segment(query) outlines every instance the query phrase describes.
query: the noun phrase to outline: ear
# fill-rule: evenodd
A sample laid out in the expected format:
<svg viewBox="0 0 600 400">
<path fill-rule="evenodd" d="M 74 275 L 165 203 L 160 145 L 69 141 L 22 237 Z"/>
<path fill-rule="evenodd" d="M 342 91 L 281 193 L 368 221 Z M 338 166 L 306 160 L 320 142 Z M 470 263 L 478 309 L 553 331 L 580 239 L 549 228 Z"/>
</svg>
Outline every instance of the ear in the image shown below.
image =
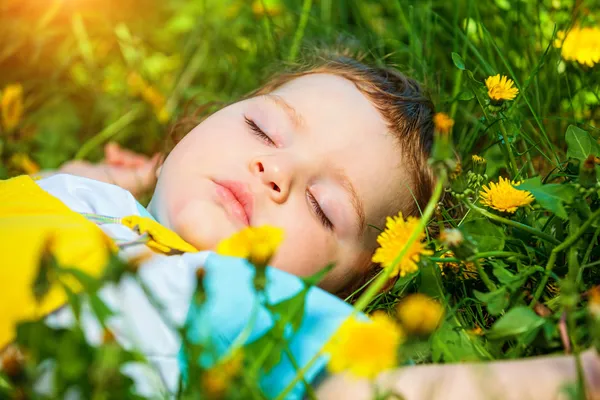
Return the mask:
<svg viewBox="0 0 600 400">
<path fill-rule="evenodd" d="M 162 169 L 162 165 L 161 165 L 157 167 L 155 171 L 156 177 L 156 179 L 158 179 L 160 175 L 160 173 Z"/>
</svg>

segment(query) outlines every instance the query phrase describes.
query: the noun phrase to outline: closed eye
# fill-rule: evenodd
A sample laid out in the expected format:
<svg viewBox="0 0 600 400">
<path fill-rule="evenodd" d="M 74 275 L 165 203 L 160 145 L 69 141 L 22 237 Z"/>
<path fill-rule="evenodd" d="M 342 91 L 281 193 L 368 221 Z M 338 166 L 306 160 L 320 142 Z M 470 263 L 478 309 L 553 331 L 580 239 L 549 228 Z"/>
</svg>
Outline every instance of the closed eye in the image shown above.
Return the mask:
<svg viewBox="0 0 600 400">
<path fill-rule="evenodd" d="M 323 211 L 321 207 L 313 195 L 308 191 L 307 192 L 307 197 L 312 206 L 314 212 L 317 217 L 323 225 L 324 226 L 328 229 L 332 231 L 333 231 L 334 227 L 333 223 L 328 219 L 326 215 Z"/>
<path fill-rule="evenodd" d="M 251 119 L 244 115 L 244 119 L 246 123 L 249 127 L 253 134 L 268 145 L 272 146 L 277 147 L 276 143 Z"/>
</svg>

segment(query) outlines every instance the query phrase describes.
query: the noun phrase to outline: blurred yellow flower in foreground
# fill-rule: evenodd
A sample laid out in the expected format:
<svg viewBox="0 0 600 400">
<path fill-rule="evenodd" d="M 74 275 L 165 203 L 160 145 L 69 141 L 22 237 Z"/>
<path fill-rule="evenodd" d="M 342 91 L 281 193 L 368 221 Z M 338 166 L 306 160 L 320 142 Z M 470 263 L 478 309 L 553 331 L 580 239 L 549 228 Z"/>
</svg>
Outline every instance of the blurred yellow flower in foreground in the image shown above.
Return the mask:
<svg viewBox="0 0 600 400">
<path fill-rule="evenodd" d="M 202 374 L 201 379 L 201 383 L 206 395 L 211 399 L 218 399 L 223 397 L 229 387 L 231 382 L 240 372 L 243 365 L 243 353 L 240 350 L 226 360 L 220 362 Z"/>
<path fill-rule="evenodd" d="M 11 156 L 10 161 L 12 165 L 21 171 L 29 175 L 35 174 L 35 173 L 39 172 L 40 168 L 38 164 L 30 158 L 27 154 L 23 153 L 16 153 Z"/>
<path fill-rule="evenodd" d="M 190 252 L 198 252 L 196 248 L 184 240 L 176 233 L 150 218 L 137 215 L 132 215 L 121 218 L 121 223 L 135 231 L 141 235 L 148 234 L 147 246 L 154 250 L 167 254 Z"/>
<path fill-rule="evenodd" d="M 400 302 L 397 307 L 397 315 L 403 327 L 407 332 L 419 335 L 424 335 L 433 332 L 439 325 L 444 315 L 444 309 L 440 303 L 423 294 L 418 293 L 410 295 Z"/>
<path fill-rule="evenodd" d="M 454 120 L 448 116 L 448 114 L 441 112 L 439 112 L 434 115 L 433 121 L 434 120 L 435 129 L 441 133 L 446 134 L 450 132 L 454 124 Z"/>
<path fill-rule="evenodd" d="M 519 184 L 515 182 L 510 182 L 507 178 L 500 177 L 498 183 L 491 182 L 487 185 L 483 186 L 481 195 L 481 202 L 485 205 L 496 210 L 503 212 L 514 213 L 518 208 L 529 204 L 535 200 L 531 193 L 525 190 L 519 190 L 513 186 Z"/>
<path fill-rule="evenodd" d="M 69 275 L 61 276 L 61 285 L 49 278 L 45 296 L 34 295 L 33 288 L 39 274 L 40 263 L 43 258 L 53 255 L 60 265 L 75 268 L 95 277 L 100 277 L 107 263 L 114 244 L 100 228 L 81 215 L 71 210 L 59 200 L 43 190 L 28 176 L 24 175 L 0 182 L 0 349 L 14 338 L 14 328 L 17 323 L 24 320 L 41 317 L 63 305 L 67 300 L 62 284 L 77 292 L 81 291 L 81 284 L 73 277 Z"/>
<path fill-rule="evenodd" d="M 384 268 L 392 268 L 394 260 L 407 243 L 409 238 L 415 230 L 419 224 L 419 219 L 414 217 L 408 217 L 405 222 L 401 211 L 397 217 L 387 217 L 385 230 L 378 236 L 377 241 L 380 246 L 372 257 L 372 261 L 380 264 Z M 418 270 L 418 263 L 422 255 L 430 255 L 434 253 L 426 248 L 422 242 L 425 237 L 424 230 L 418 234 L 416 239 L 410 246 L 398 264 L 394 268 L 390 276 L 396 276 L 399 274 L 403 277 Z"/>
<path fill-rule="evenodd" d="M 372 315 L 369 321 L 361 320 L 355 317 L 350 317 L 344 322 L 325 346 L 323 350 L 331 356 L 327 368 L 332 374 L 347 371 L 356 377 L 365 378 L 374 378 L 378 373 L 395 367 L 398 362 L 398 347 L 405 339 L 404 333 L 399 325 L 384 312 L 379 312 Z"/>
<path fill-rule="evenodd" d="M 131 72 L 127 78 L 127 83 L 131 94 L 135 96 L 139 96 L 152 107 L 153 111 L 159 122 L 164 124 L 169 121 L 170 115 L 165 107 L 166 101 L 165 97 L 155 87 L 151 85 L 142 77 L 136 72 Z"/>
<path fill-rule="evenodd" d="M 580 64 L 592 67 L 596 64 L 600 63 L 600 28 L 596 27 L 588 27 L 582 28 L 575 25 L 566 35 L 561 30 L 558 34 L 559 39 L 564 39 L 561 44 L 559 40 L 555 43 L 556 47 L 562 47 L 561 52 L 562 58 L 567 61 L 575 61 Z"/>
<path fill-rule="evenodd" d="M 0 106 L 2 121 L 2 125 L 6 131 L 11 131 L 20 123 L 23 113 L 23 89 L 22 85 L 17 83 L 18 84 L 9 84 L 1 91 Z"/>
<path fill-rule="evenodd" d="M 258 267 L 263 267 L 267 265 L 283 240 L 283 229 L 271 226 L 265 225 L 258 227 L 247 227 L 228 238 L 223 240 L 218 244 L 216 252 L 222 255 L 238 257 L 247 259 L 253 264 Z"/>
<path fill-rule="evenodd" d="M 514 85 L 513 81 L 505 76 L 497 75 L 488 77 L 485 81 L 486 86 L 488 90 L 488 94 L 491 100 L 495 102 L 501 102 L 507 100 L 512 100 L 518 95 L 519 91 Z"/>
<path fill-rule="evenodd" d="M 283 9 L 281 4 L 279 0 L 255 0 L 252 4 L 252 10 L 255 15 L 259 17 L 266 15 L 271 16 L 275 16 L 280 15 Z"/>
</svg>

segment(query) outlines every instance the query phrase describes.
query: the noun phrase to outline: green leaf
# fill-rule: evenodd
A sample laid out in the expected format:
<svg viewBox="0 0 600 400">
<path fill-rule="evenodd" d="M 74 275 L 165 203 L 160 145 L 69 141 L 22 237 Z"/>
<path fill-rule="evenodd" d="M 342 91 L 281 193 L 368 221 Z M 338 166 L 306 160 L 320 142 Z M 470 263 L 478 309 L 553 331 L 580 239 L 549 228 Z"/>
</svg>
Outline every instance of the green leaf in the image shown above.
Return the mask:
<svg viewBox="0 0 600 400">
<path fill-rule="evenodd" d="M 486 219 L 473 219 L 463 224 L 461 227 L 462 232 L 475 241 L 479 252 L 494 251 L 499 251 L 503 250 L 505 243 L 505 237 L 502 228 L 490 222 Z"/>
<path fill-rule="evenodd" d="M 94 314 L 97 318 L 100 323 L 103 327 L 106 327 L 106 321 L 110 316 L 114 315 L 113 311 L 109 308 L 97 294 L 93 294 L 89 296 L 89 303 L 92 310 Z"/>
<path fill-rule="evenodd" d="M 444 324 L 431 336 L 431 348 L 433 361 L 438 362 L 442 361 L 449 362 L 462 362 L 470 360 L 481 360 L 487 358 L 478 350 L 479 338 L 470 337 L 463 329 L 458 329 L 448 324 Z"/>
<path fill-rule="evenodd" d="M 467 101 L 471 100 L 476 96 L 470 91 L 464 91 L 460 93 L 459 93 L 456 99 L 460 101 Z"/>
<path fill-rule="evenodd" d="M 565 137 L 568 146 L 567 157 L 577 159 L 581 161 L 585 160 L 590 154 L 596 155 L 600 153 L 600 147 L 596 141 L 588 132 L 573 125 L 570 125 L 567 130 Z"/>
<path fill-rule="evenodd" d="M 456 52 L 452 52 L 451 55 L 453 62 L 456 67 L 461 70 L 465 70 L 465 65 L 464 61 L 461 56 L 457 53 Z"/>
<path fill-rule="evenodd" d="M 484 293 L 480 292 L 476 290 L 473 291 L 476 298 L 482 302 L 485 303 L 489 313 L 492 315 L 500 315 L 503 311 L 509 304 L 509 298 L 507 290 L 505 287 L 502 287 L 492 292 Z"/>
<path fill-rule="evenodd" d="M 310 276 L 301 278 L 305 285 L 309 286 L 313 286 L 318 284 L 333 268 L 335 264 L 331 263 L 319 271 L 314 274 Z"/>
<path fill-rule="evenodd" d="M 260 364 L 260 369 L 267 373 L 278 364 L 287 344 L 290 334 L 288 327 L 291 325 L 292 330 L 297 330 L 301 324 L 304 313 L 304 309 L 306 294 L 309 288 L 305 288 L 297 294 L 276 304 L 266 306 L 273 314 L 275 322 L 273 327 L 264 335 L 255 341 L 245 346 L 244 351 L 249 358 Z"/>
<path fill-rule="evenodd" d="M 507 269 L 507 265 L 501 260 L 488 260 L 493 267 L 493 273 L 500 283 L 508 288 L 512 292 L 520 289 L 524 283 L 527 278 L 527 274 L 514 274 L 509 270 Z"/>
<path fill-rule="evenodd" d="M 267 308 L 273 313 L 276 320 L 284 323 L 284 325 L 291 324 L 294 331 L 299 328 L 303 318 L 306 294 L 309 289 L 305 288 L 293 296 L 274 305 L 267 305 Z"/>
<path fill-rule="evenodd" d="M 254 361 L 261 360 L 260 369 L 267 373 L 281 361 L 281 356 L 284 350 L 285 340 L 283 337 L 283 333 L 277 324 L 261 337 L 253 342 L 244 346 L 244 353 L 247 358 Z"/>
<path fill-rule="evenodd" d="M 550 184 L 542 185 L 540 177 L 536 177 L 527 180 L 516 187 L 519 189 L 529 191 L 540 205 L 547 210 L 552 212 L 557 216 L 563 219 L 569 218 L 564 207 L 564 203 L 571 204 L 577 194 L 577 192 L 574 187 L 564 184 Z"/>
<path fill-rule="evenodd" d="M 502 339 L 516 336 L 530 332 L 540 327 L 545 323 L 545 319 L 539 316 L 531 309 L 525 306 L 518 306 L 511 309 L 493 325 L 487 335 L 491 339 Z"/>
</svg>

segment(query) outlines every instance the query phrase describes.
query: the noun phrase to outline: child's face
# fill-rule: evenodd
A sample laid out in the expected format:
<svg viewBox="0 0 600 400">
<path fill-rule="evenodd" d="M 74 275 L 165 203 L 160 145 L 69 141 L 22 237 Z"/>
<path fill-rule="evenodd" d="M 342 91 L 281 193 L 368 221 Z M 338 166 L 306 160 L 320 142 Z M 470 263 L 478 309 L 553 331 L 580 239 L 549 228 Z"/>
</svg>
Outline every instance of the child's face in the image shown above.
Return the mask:
<svg viewBox="0 0 600 400">
<path fill-rule="evenodd" d="M 149 208 L 161 223 L 177 232 L 183 238 L 201 249 L 214 248 L 218 242 L 249 224 L 255 226 L 267 224 L 284 228 L 285 239 L 271 265 L 300 276 L 313 274 L 332 261 L 337 265 L 320 286 L 333 292 L 343 287 L 368 265 L 378 231 L 368 225 L 382 226 L 385 216 L 396 212 L 404 203 L 409 176 L 403 167 L 403 158 L 383 119 L 370 101 L 348 80 L 330 74 L 312 74 L 292 80 L 269 95 L 256 97 L 233 104 L 210 116 L 185 137 L 168 156 L 161 170 L 156 189 Z M 233 193 L 239 201 L 233 200 Z"/>
</svg>

